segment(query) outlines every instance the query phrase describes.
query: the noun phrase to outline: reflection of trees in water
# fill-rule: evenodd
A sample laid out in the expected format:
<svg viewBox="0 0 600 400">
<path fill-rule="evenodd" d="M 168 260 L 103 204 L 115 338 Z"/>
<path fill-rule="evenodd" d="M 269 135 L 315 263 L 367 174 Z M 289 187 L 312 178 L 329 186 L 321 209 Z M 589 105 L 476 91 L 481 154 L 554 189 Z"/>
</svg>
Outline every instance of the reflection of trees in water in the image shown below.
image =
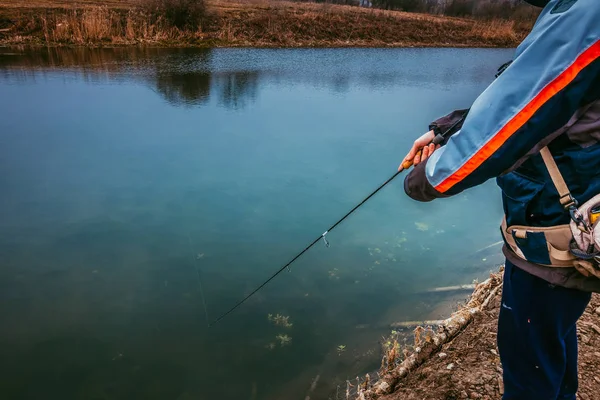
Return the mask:
<svg viewBox="0 0 600 400">
<path fill-rule="evenodd" d="M 26 51 L 9 49 L 0 51 L 0 79 L 16 82 L 30 82 L 49 74 L 74 75 L 84 83 L 101 84 L 108 82 L 141 82 L 154 90 L 171 105 L 193 107 L 207 105 L 212 95 L 213 102 L 227 108 L 241 109 L 254 102 L 258 93 L 259 83 L 296 84 L 327 88 L 336 93 L 344 93 L 358 86 L 374 89 L 404 86 L 440 88 L 463 83 L 488 82 L 489 68 L 484 64 L 475 63 L 471 66 L 463 60 L 452 58 L 440 66 L 423 70 L 421 62 L 410 59 L 402 65 L 385 57 L 381 58 L 382 64 L 373 65 L 368 51 L 355 53 L 361 63 L 336 64 L 339 58 L 335 50 L 325 50 L 301 66 L 293 54 L 273 54 L 250 64 L 247 51 L 235 52 L 205 49 L 110 48 L 106 49 L 66 48 L 49 48 Z M 389 57 L 396 57 L 399 52 L 392 52 Z"/>
<path fill-rule="evenodd" d="M 338 93 L 344 93 L 348 91 L 350 86 L 350 79 L 346 76 L 337 76 L 332 79 L 332 82 L 333 90 Z"/>
<path fill-rule="evenodd" d="M 212 51 L 208 49 L 183 49 L 183 52 L 164 54 L 160 57 L 153 57 L 147 61 L 155 71 L 148 75 L 145 80 L 151 85 L 155 87 L 157 92 L 169 103 L 176 106 L 194 106 L 206 104 L 210 97 L 211 75 L 209 68 L 212 56 Z"/>
<path fill-rule="evenodd" d="M 101 72 L 117 72 L 132 66 L 143 66 L 153 59 L 157 59 L 162 56 L 184 54 L 180 49 L 138 48 L 45 48 L 23 51 L 19 50 L 13 51 L 9 50 L 0 52 L 0 68 L 13 67 L 21 67 L 55 69 L 77 69 Z M 9 53 L 11 56 L 3 56 L 2 53 Z"/>
<path fill-rule="evenodd" d="M 211 74 L 206 72 L 194 73 L 172 73 L 162 72 L 156 75 L 156 89 L 170 104 L 177 105 L 200 105 L 204 104 L 208 101 L 210 96 Z"/>
<path fill-rule="evenodd" d="M 218 104 L 228 108 L 237 109 L 243 108 L 255 100 L 258 87 L 259 73 L 252 71 L 219 73 L 201 72 L 180 72 L 162 71 L 154 77 L 157 92 L 173 105 L 193 106 L 206 104 L 211 96 L 216 96 Z"/>
<path fill-rule="evenodd" d="M 255 100 L 258 87 L 258 83 L 259 73 L 255 71 L 244 71 L 242 72 L 234 72 L 223 74 L 215 77 L 215 90 L 218 91 L 219 100 L 219 104 L 229 108 L 237 109 L 245 107 L 248 103 Z"/>
<path fill-rule="evenodd" d="M 246 106 L 255 100 L 258 89 L 259 71 L 212 72 L 210 65 L 213 51 L 204 49 L 158 49 L 132 48 L 94 49 L 76 48 L 72 49 L 56 48 L 47 48 L 31 51 L 20 51 L 0 56 L 0 77 L 20 82 L 35 81 L 36 77 L 52 72 L 75 74 L 84 82 L 95 83 L 129 80 L 141 81 L 150 86 L 170 104 L 177 106 L 199 106 L 207 104 L 212 94 L 223 107 L 238 109 Z"/>
</svg>

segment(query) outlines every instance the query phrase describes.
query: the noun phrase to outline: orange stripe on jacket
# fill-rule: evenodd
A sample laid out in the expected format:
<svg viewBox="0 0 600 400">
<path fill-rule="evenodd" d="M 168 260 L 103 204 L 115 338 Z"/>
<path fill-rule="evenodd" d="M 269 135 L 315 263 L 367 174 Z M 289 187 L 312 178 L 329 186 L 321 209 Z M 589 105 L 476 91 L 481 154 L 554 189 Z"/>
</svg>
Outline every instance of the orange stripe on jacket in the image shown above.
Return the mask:
<svg viewBox="0 0 600 400">
<path fill-rule="evenodd" d="M 547 85 L 516 115 L 491 139 L 480 149 L 461 167 L 455 172 L 434 188 L 440 192 L 444 193 L 469 175 L 493 154 L 517 131 L 550 99 L 572 82 L 581 71 L 595 60 L 600 57 L 600 39 L 585 51 L 564 71 L 560 75 Z"/>
</svg>

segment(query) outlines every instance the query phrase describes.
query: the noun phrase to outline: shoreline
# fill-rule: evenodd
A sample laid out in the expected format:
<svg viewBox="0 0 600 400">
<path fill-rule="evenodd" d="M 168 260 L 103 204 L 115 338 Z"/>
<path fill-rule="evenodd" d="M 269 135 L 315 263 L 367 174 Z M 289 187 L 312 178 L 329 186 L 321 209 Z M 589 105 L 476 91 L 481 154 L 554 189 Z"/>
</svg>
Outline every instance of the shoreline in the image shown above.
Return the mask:
<svg viewBox="0 0 600 400">
<path fill-rule="evenodd" d="M 347 399 L 409 400 L 436 399 L 472 399 L 491 400 L 500 399 L 504 392 L 501 365 L 496 341 L 497 321 L 501 304 L 502 268 L 498 273 L 492 274 L 489 279 L 476 287 L 468 304 L 453 313 L 435 333 L 430 327 L 418 326 L 414 331 L 416 344 L 411 349 L 390 347 L 383 349 L 387 365 L 382 364 L 379 380 L 361 379 L 355 385 L 358 389 L 350 394 Z M 591 301 L 577 325 L 579 352 L 579 371 L 580 377 L 578 399 L 592 400 L 600 390 L 600 380 L 596 375 L 599 365 L 597 347 L 600 343 L 600 294 L 593 294 Z"/>
<path fill-rule="evenodd" d="M 402 43 L 386 44 L 358 44 L 354 43 L 345 45 L 333 43 L 317 44 L 299 44 L 290 46 L 268 45 L 262 44 L 258 45 L 226 44 L 218 44 L 194 45 L 182 43 L 160 42 L 100 44 L 96 43 L 85 44 L 28 42 L 0 39 L 0 48 L 19 48 L 36 49 L 47 48 L 80 49 L 84 48 L 91 49 L 120 49 L 129 48 L 152 49 L 255 49 L 275 50 L 296 49 L 366 49 L 433 49 L 437 48 L 454 49 L 513 49 L 513 46 L 489 46 L 433 44 L 406 44 Z"/>
<path fill-rule="evenodd" d="M 517 46 L 530 29 L 532 22 L 495 19 L 483 20 L 363 8 L 352 6 L 310 3 L 298 3 L 274 0 L 242 1 L 208 0 L 199 28 L 194 30 L 180 29 L 152 19 L 142 10 L 127 2 L 118 6 L 92 2 L 70 7 L 56 0 L 47 0 L 43 3 L 29 2 L 0 0 L 0 46 L 24 45 L 34 47 L 137 47 L 252 48 L 451 48 L 511 48 Z"/>
</svg>

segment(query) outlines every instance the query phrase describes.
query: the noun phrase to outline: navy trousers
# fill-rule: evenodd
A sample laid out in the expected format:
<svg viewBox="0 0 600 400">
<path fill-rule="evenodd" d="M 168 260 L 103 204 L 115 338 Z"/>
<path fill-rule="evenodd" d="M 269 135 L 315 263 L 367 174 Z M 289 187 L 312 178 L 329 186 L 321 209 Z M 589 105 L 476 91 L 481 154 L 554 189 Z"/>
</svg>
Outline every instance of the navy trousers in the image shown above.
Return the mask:
<svg viewBox="0 0 600 400">
<path fill-rule="evenodd" d="M 503 400 L 575 400 L 578 385 L 577 366 L 577 346 L 576 323 L 584 311 L 591 298 L 591 293 L 554 286 L 516 267 L 507 260 L 503 285 L 502 300 L 499 317 L 497 341 L 503 370 L 504 390 Z"/>
</svg>

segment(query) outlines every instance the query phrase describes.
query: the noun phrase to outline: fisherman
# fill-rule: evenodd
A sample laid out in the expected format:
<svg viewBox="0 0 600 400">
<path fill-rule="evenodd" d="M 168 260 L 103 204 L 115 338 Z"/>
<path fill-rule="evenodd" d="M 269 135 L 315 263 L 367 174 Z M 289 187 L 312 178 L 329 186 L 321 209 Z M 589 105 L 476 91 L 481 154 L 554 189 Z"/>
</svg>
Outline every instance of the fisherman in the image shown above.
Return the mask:
<svg viewBox="0 0 600 400">
<path fill-rule="evenodd" d="M 506 260 L 497 338 L 504 378 L 504 400 L 575 400 L 578 386 L 576 324 L 590 300 L 592 292 L 600 292 L 600 222 L 592 223 L 599 210 L 600 195 L 600 0 L 532 0 L 528 2 L 543 9 L 531 32 L 519 46 L 512 62 L 475 101 L 469 111 L 456 111 L 432 123 L 429 131 L 417 140 L 403 162 L 412 161 L 415 167 L 405 179 L 405 191 L 413 199 L 424 202 L 455 195 L 494 177 L 501 188 L 505 217 L 502 227 Z M 431 144 L 435 136 L 455 124 L 450 136 L 439 145 Z"/>
</svg>

